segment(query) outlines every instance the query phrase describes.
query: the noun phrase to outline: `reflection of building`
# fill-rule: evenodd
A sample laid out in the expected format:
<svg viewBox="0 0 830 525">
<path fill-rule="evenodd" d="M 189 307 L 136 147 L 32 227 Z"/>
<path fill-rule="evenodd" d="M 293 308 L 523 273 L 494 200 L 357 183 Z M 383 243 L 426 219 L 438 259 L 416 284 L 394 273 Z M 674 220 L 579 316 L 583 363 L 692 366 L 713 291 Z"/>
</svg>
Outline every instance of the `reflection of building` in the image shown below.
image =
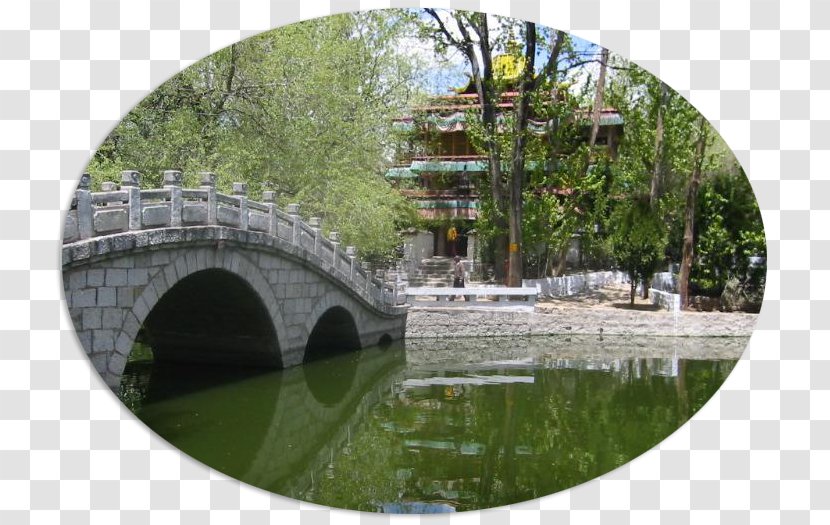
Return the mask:
<svg viewBox="0 0 830 525">
<path fill-rule="evenodd" d="M 454 95 L 435 97 L 425 106 L 414 108 L 410 115 L 397 119 L 393 124 L 398 131 L 409 132 L 409 141 L 396 152 L 395 164 L 385 176 L 404 195 L 414 202 L 421 217 L 429 220 L 431 236 L 414 242 L 423 247 L 418 251 L 425 256 L 451 256 L 454 247 L 460 256 L 473 257 L 472 246 L 468 245 L 468 234 L 474 227 L 480 208 L 479 192 L 483 187 L 481 183 L 488 175 L 488 159 L 473 147 L 467 120 L 472 115 L 478 115 L 480 107 L 474 84 L 470 83 Z M 615 156 L 622 130 L 622 118 L 616 110 L 606 109 L 601 113 L 600 130 L 595 144 L 608 147 L 611 156 Z M 498 106 L 502 112 L 511 110 L 518 93 L 508 89 L 501 94 Z M 531 119 L 528 130 L 540 136 L 548 133 L 548 121 Z M 445 236 L 451 225 L 455 225 L 459 234 L 455 247 Z M 496 72 L 500 69 L 498 63 L 508 61 L 509 56 L 496 57 Z M 590 117 L 586 114 L 585 141 L 590 130 Z M 533 169 L 536 163 L 529 161 L 528 168 Z M 510 82 L 511 77 L 502 77 L 502 81 Z M 501 70 L 511 70 L 502 64 Z"/>
</svg>

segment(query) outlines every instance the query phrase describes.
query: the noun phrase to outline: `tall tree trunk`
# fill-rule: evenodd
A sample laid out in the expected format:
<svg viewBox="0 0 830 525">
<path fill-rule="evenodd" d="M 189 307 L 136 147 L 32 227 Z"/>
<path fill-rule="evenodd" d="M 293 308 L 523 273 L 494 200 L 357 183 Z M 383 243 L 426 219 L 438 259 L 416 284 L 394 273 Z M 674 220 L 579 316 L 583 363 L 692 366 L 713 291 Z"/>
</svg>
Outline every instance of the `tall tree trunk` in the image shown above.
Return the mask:
<svg viewBox="0 0 830 525">
<path fill-rule="evenodd" d="M 655 127 L 655 152 L 650 194 L 650 203 L 653 209 L 656 207 L 658 201 L 662 194 L 663 190 L 664 160 L 665 154 L 664 125 L 665 113 L 669 102 L 670 92 L 667 85 L 661 81 L 660 84 L 660 98 L 658 102 L 657 113 Z"/>
<path fill-rule="evenodd" d="M 597 82 L 592 119 L 592 127 L 589 139 L 589 150 L 595 146 L 600 125 L 601 113 L 603 109 L 606 71 L 609 58 L 609 49 L 603 48 L 601 52 L 600 65 L 600 69 Z"/>
<path fill-rule="evenodd" d="M 530 104 L 530 96 L 533 89 L 533 78 L 535 66 L 536 42 L 536 27 L 534 23 L 527 22 L 525 26 L 526 35 L 525 62 L 519 87 L 519 93 L 514 105 L 515 124 L 513 142 L 513 151 L 509 195 L 509 270 L 507 284 L 512 287 L 521 286 L 523 269 L 522 240 L 523 199 L 522 191 L 525 181 L 525 152 Z"/>
<path fill-rule="evenodd" d="M 679 289 L 681 309 L 687 310 L 689 302 L 689 288 L 691 267 L 694 257 L 694 227 L 696 200 L 701 178 L 703 161 L 707 136 L 706 120 L 700 115 L 698 125 L 698 133 L 692 174 L 687 191 L 684 218 L 684 231 L 680 272 L 678 285 Z"/>
<path fill-rule="evenodd" d="M 481 108 L 480 113 L 485 133 L 485 148 L 487 152 L 489 177 L 493 206 L 490 220 L 497 232 L 493 239 L 494 271 L 497 280 L 503 282 L 505 277 L 504 264 L 506 262 L 508 241 L 507 204 L 504 194 L 500 146 L 496 139 L 497 127 L 496 99 L 497 95 L 493 81 L 492 54 L 487 17 L 485 13 L 465 13 L 457 10 L 452 18 L 461 37 L 459 38 L 446 26 L 441 16 L 433 9 L 424 9 L 433 19 L 447 44 L 453 46 L 464 54 L 471 67 L 471 74 L 476 90 Z M 471 31 L 475 32 L 478 38 L 477 42 L 472 38 Z"/>
<path fill-rule="evenodd" d="M 671 94 L 667 85 L 660 80 L 660 97 L 658 103 L 655 127 L 655 153 L 649 200 L 652 210 L 656 210 L 658 202 L 662 195 L 664 190 L 665 154 L 665 115 L 670 99 Z M 645 276 L 643 282 L 642 297 L 648 300 L 651 277 Z"/>
<path fill-rule="evenodd" d="M 557 265 L 555 275 L 558 276 L 562 276 L 565 274 L 567 266 L 567 254 L 569 250 L 570 244 L 570 239 L 558 250 L 558 254 Z"/>
<path fill-rule="evenodd" d="M 461 14 L 456 14 L 456 21 L 464 43 L 464 51 L 470 63 L 472 75 L 481 107 L 481 117 L 485 132 L 485 147 L 487 152 L 493 210 L 490 219 L 497 232 L 493 240 L 494 270 L 496 280 L 503 283 L 506 279 L 503 261 L 507 261 L 508 241 L 508 222 L 507 218 L 508 204 L 504 194 L 501 160 L 502 156 L 500 145 L 496 139 L 497 130 L 496 93 L 493 76 L 492 63 L 492 51 L 489 39 L 489 31 L 486 14 L 476 12 L 469 20 L 472 28 L 479 37 L 478 46 L 481 57 L 481 65 L 473 49 L 473 42 Z"/>
</svg>

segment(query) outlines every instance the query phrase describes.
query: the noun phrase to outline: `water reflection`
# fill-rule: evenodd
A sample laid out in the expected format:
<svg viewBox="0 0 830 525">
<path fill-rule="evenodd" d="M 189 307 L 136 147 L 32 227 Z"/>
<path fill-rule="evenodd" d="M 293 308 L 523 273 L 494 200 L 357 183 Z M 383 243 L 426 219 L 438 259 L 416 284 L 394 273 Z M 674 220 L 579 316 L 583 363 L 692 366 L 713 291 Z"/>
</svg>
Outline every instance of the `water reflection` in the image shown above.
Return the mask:
<svg viewBox="0 0 830 525">
<path fill-rule="evenodd" d="M 471 510 L 532 499 L 579 484 L 622 465 L 657 444 L 695 413 L 721 385 L 748 341 L 744 339 L 632 339 L 605 337 L 601 343 L 595 338 L 533 338 L 508 340 L 420 341 L 328 358 L 283 371 L 237 377 L 223 383 L 212 382 L 189 368 L 186 373 L 133 367 L 125 380 L 148 385 L 137 414 L 152 429 L 191 456 L 238 479 L 281 494 L 326 505 L 369 511 L 422 513 Z"/>
</svg>

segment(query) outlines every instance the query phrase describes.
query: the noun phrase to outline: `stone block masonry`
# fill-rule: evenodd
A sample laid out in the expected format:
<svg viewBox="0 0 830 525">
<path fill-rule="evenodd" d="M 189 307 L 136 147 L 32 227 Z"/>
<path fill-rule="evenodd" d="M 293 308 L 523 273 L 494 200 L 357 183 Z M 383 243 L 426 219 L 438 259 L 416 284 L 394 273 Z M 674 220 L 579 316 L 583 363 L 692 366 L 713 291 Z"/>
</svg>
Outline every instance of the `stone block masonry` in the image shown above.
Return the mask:
<svg viewBox="0 0 830 525">
<path fill-rule="evenodd" d="M 554 311 L 513 311 L 501 309 L 486 310 L 482 309 L 470 310 L 433 307 L 410 309 L 406 329 L 406 339 L 427 338 L 508 337 L 564 334 L 646 336 L 709 336 L 726 337 L 751 335 L 757 318 L 754 314 L 708 312 L 691 312 L 678 315 L 664 311 L 647 312 L 608 308 L 573 308 Z"/>
<path fill-rule="evenodd" d="M 391 286 L 370 275 L 361 265 L 353 246 L 341 250 L 338 233 L 325 238 L 319 227 L 313 228 L 301 220 L 298 205 L 292 204 L 285 213 L 276 209 L 272 192 L 265 192 L 264 204 L 247 200 L 246 186 L 235 184 L 233 196 L 216 193 L 213 174 L 204 174 L 199 189 L 182 189 L 180 172 L 165 172 L 163 189 L 139 190 L 140 175 L 135 172 L 123 172 L 121 189 L 111 183 L 104 192 L 90 192 L 88 174 L 81 179 L 74 206 L 67 215 L 62 254 L 66 303 L 80 340 L 92 362 L 110 387 L 117 389 L 126 359 L 143 324 L 159 304 L 186 280 L 189 291 L 180 296 L 206 296 L 206 290 L 222 290 L 212 296 L 224 297 L 230 282 L 235 293 L 245 295 L 239 305 L 259 304 L 259 310 L 269 320 L 256 337 L 266 341 L 268 332 L 275 334 L 275 343 L 241 345 L 237 351 L 216 350 L 192 357 L 240 364 L 262 362 L 291 366 L 302 363 L 311 332 L 326 315 L 336 310 L 336 323 L 351 322 L 356 328 L 360 346 L 376 345 L 382 338 L 400 339 L 404 335 L 407 307 L 396 305 Z M 175 318 L 159 321 L 171 338 L 178 337 Z M 122 211 L 127 220 L 104 220 L 112 211 Z M 185 326 L 182 332 L 199 336 L 198 326 Z M 241 311 L 236 313 L 240 324 L 251 323 Z M 188 308 L 168 308 L 165 316 Z"/>
</svg>

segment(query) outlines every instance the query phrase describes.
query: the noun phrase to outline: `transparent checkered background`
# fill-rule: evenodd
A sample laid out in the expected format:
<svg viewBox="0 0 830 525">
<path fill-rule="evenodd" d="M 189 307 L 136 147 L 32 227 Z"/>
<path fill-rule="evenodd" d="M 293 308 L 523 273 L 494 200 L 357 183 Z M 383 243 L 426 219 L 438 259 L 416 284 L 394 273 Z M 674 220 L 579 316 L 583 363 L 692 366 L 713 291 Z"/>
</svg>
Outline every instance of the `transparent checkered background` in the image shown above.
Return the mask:
<svg viewBox="0 0 830 525">
<path fill-rule="evenodd" d="M 681 524 L 830 523 L 830 191 L 830 1 L 820 0 L 612 0 L 424 1 L 421 6 L 477 9 L 539 21 L 599 43 L 642 64 L 690 99 L 717 127 L 747 170 L 763 212 L 769 251 L 766 299 L 749 349 L 722 389 L 692 420 L 656 448 L 614 472 L 577 488 L 510 508 L 435 517 L 378 516 L 323 508 L 270 494 L 227 478 L 180 454 L 134 419 L 92 370 L 75 337 L 62 300 L 59 254 L 62 214 L 90 154 L 125 112 L 169 76 L 201 57 L 252 34 L 299 20 L 358 9 L 419 6 L 414 1 L 363 1 L 191 0 L 35 0 L 0 3 L 0 523 L 237 523 L 412 523 L 412 519 L 440 523 L 664 523 Z"/>
</svg>

